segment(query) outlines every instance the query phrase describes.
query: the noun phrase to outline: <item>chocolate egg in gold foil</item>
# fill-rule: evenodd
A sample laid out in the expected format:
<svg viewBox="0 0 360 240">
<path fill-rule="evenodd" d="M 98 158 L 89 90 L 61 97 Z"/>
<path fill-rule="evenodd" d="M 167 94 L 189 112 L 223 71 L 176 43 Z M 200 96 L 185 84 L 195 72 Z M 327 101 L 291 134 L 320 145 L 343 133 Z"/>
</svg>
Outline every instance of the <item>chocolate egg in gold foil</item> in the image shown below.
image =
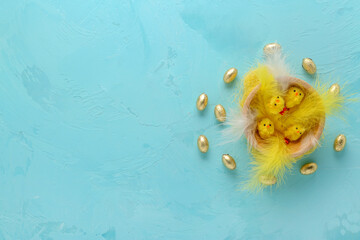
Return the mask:
<svg viewBox="0 0 360 240">
<path fill-rule="evenodd" d="M 229 69 L 225 72 L 225 73 L 223 77 L 223 81 L 226 83 L 230 83 L 231 82 L 236 78 L 238 71 L 236 68 L 231 68 Z"/>
<path fill-rule="evenodd" d="M 274 185 L 277 181 L 276 177 L 274 176 L 267 176 L 264 175 L 260 176 L 259 180 L 262 184 L 270 186 L 268 185 Z"/>
<path fill-rule="evenodd" d="M 224 108 L 221 104 L 219 104 L 215 106 L 214 112 L 216 119 L 220 122 L 224 122 L 226 119 L 226 112 Z"/>
<path fill-rule="evenodd" d="M 226 167 L 231 170 L 234 170 L 236 167 L 236 163 L 234 159 L 228 154 L 223 154 L 222 157 L 222 161 L 225 167 Z"/>
<path fill-rule="evenodd" d="M 346 143 L 346 139 L 345 135 L 341 134 L 337 136 L 334 142 L 334 150 L 338 152 L 341 151 L 345 148 Z"/>
<path fill-rule="evenodd" d="M 207 138 L 205 137 L 207 136 L 201 135 L 198 137 L 197 144 L 199 149 L 202 153 L 206 153 L 208 151 L 209 147 L 209 143 Z"/>
<path fill-rule="evenodd" d="M 277 43 L 272 43 L 265 45 L 265 47 L 263 49 L 264 54 L 266 55 L 270 55 L 280 50 L 281 50 L 281 45 Z"/>
<path fill-rule="evenodd" d="M 196 104 L 197 109 L 201 111 L 202 111 L 206 108 L 208 101 L 208 96 L 204 93 L 202 93 L 198 98 Z"/>
<path fill-rule="evenodd" d="M 305 164 L 301 167 L 300 172 L 301 174 L 305 175 L 309 175 L 315 173 L 315 172 L 317 169 L 317 164 L 313 162 Z"/>
<path fill-rule="evenodd" d="M 336 95 L 338 95 L 340 92 L 340 88 L 339 84 L 336 83 L 336 84 L 331 85 L 328 91 L 329 91 L 329 93 Z"/>
<path fill-rule="evenodd" d="M 307 72 L 312 75 L 313 74 L 315 73 L 317 69 L 315 64 L 313 60 L 310 58 L 304 58 L 302 62 L 302 66 L 306 72 Z"/>
</svg>

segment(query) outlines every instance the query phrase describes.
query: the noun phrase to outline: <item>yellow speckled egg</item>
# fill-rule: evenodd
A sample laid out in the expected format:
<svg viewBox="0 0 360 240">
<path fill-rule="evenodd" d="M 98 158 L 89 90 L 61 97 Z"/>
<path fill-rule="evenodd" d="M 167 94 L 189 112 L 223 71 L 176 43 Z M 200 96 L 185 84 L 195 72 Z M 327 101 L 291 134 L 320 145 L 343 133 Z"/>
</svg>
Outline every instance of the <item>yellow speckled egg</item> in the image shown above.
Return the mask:
<svg viewBox="0 0 360 240">
<path fill-rule="evenodd" d="M 222 161 L 225 167 L 226 167 L 231 170 L 234 170 L 236 167 L 236 163 L 234 159 L 228 154 L 223 154 L 222 157 Z"/>
<path fill-rule="evenodd" d="M 209 147 L 209 143 L 207 138 L 205 137 L 207 136 L 201 135 L 198 137 L 197 144 L 199 149 L 202 153 L 206 153 L 208 151 Z"/>
<path fill-rule="evenodd" d="M 230 68 L 230 69 L 226 71 L 223 77 L 223 81 L 226 83 L 230 83 L 231 82 L 236 78 L 238 71 L 236 68 Z"/>
<path fill-rule="evenodd" d="M 208 101 L 208 96 L 204 93 L 202 93 L 198 98 L 196 104 L 197 109 L 201 111 L 202 111 L 206 108 Z"/>
<path fill-rule="evenodd" d="M 219 104 L 215 106 L 214 112 L 216 119 L 220 122 L 224 122 L 226 119 L 226 112 L 224 108 L 221 104 Z"/>
<path fill-rule="evenodd" d="M 346 143 L 346 139 L 345 135 L 341 134 L 337 136 L 334 142 L 334 150 L 338 152 L 341 151 L 345 148 Z"/>
<path fill-rule="evenodd" d="M 309 175 L 315 173 L 315 172 L 317 169 L 317 164 L 313 162 L 305 164 L 301 167 L 300 172 L 301 174 L 305 175 Z"/>
<path fill-rule="evenodd" d="M 302 62 L 302 66 L 306 72 L 307 72 L 312 75 L 313 74 L 315 73 L 317 69 L 315 64 L 313 60 L 310 58 L 304 58 Z"/>
</svg>

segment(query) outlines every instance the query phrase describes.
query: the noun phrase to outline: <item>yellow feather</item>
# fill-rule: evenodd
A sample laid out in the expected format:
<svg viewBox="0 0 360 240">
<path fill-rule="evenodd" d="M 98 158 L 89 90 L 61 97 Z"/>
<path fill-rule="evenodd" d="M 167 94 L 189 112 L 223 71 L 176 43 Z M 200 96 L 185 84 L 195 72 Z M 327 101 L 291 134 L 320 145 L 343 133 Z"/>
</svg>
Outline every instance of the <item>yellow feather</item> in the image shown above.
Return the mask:
<svg viewBox="0 0 360 240">
<path fill-rule="evenodd" d="M 260 98 L 257 100 L 261 101 L 254 104 L 258 104 L 266 102 L 267 102 L 273 97 L 278 95 L 282 95 L 282 94 L 279 90 L 278 83 L 274 78 L 268 68 L 264 65 L 259 64 L 257 68 L 251 70 L 245 75 L 244 80 L 244 93 L 243 97 L 241 101 L 242 106 L 244 102 L 251 91 L 259 84 L 261 84 L 261 86 L 259 90 L 257 96 Z"/>
<path fill-rule="evenodd" d="M 322 84 L 321 84 L 319 79 L 317 79 L 314 87 L 321 99 L 324 111 L 327 116 L 333 116 L 338 114 L 342 112 L 345 108 L 345 104 L 351 101 L 357 100 L 355 99 L 350 99 L 350 95 L 346 94 L 346 89 L 341 89 L 340 93 L 338 94 L 334 94 L 330 92 L 329 91 L 330 83 L 326 82 Z"/>
<path fill-rule="evenodd" d="M 251 171 L 251 177 L 244 186 L 245 189 L 257 192 L 268 186 L 260 182 L 261 176 L 271 177 L 272 176 L 276 177 L 278 185 L 284 181 L 284 175 L 286 171 L 292 168 L 293 164 L 296 160 L 290 157 L 289 151 L 287 146 L 282 138 L 278 136 L 273 136 L 266 140 L 267 143 L 265 148 L 261 152 L 253 149 L 252 154 L 254 158 L 251 163 L 253 167 Z"/>
<path fill-rule="evenodd" d="M 295 124 L 299 124 L 304 126 L 306 130 L 314 128 L 325 115 L 325 117 L 332 116 L 339 116 L 341 112 L 345 109 L 345 104 L 353 100 L 347 95 L 341 92 L 345 92 L 342 90 L 338 95 L 334 94 L 328 91 L 330 84 L 325 82 L 321 85 L 319 79 L 317 79 L 314 87 L 315 91 L 311 93 L 306 93 L 304 98 L 299 106 L 290 109 L 289 114 L 284 115 L 281 120 L 286 128 Z"/>
</svg>

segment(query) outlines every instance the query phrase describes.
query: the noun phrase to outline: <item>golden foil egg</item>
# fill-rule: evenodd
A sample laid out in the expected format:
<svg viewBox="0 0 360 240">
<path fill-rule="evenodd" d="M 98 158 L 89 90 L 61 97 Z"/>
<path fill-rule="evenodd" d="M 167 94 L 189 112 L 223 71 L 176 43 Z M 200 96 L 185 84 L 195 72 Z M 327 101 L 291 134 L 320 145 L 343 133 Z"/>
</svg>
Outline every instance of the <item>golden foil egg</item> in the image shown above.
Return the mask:
<svg viewBox="0 0 360 240">
<path fill-rule="evenodd" d="M 272 43 L 265 45 L 265 47 L 263 49 L 264 54 L 266 55 L 270 55 L 280 50 L 281 50 L 281 45 L 277 43 Z"/>
<path fill-rule="evenodd" d="M 202 93 L 198 98 L 196 104 L 197 109 L 201 111 L 202 111 L 206 108 L 208 101 L 208 96 L 204 93 Z"/>
<path fill-rule="evenodd" d="M 346 144 L 346 139 L 345 135 L 341 134 L 337 136 L 334 142 L 334 150 L 338 152 L 343 150 Z"/>
<path fill-rule="evenodd" d="M 315 64 L 311 58 L 304 58 L 302 62 L 302 66 L 306 72 L 307 72 L 312 75 L 313 74 L 315 73 L 317 69 Z"/>
<path fill-rule="evenodd" d="M 274 185 L 277 181 L 277 180 L 275 176 L 269 176 L 262 175 L 259 179 L 262 184 L 270 186 L 268 185 Z"/>
<path fill-rule="evenodd" d="M 201 135 L 198 137 L 197 144 L 199 149 L 202 153 L 206 153 L 208 151 L 209 147 L 209 143 L 207 138 L 205 137 L 207 136 Z"/>
<path fill-rule="evenodd" d="M 315 173 L 315 172 L 317 169 L 317 164 L 313 162 L 305 164 L 301 167 L 300 172 L 301 174 L 305 175 L 309 175 Z"/>
<path fill-rule="evenodd" d="M 231 170 L 234 170 L 236 167 L 236 163 L 234 159 L 228 154 L 223 154 L 222 157 L 222 161 L 225 167 L 226 167 Z"/>
<path fill-rule="evenodd" d="M 230 68 L 230 69 L 226 71 L 223 77 L 223 81 L 226 83 L 230 83 L 231 82 L 236 78 L 238 71 L 236 68 Z"/>
<path fill-rule="evenodd" d="M 226 112 L 223 106 L 219 104 L 215 106 L 214 112 L 216 119 L 220 122 L 224 122 L 226 119 Z"/>
<path fill-rule="evenodd" d="M 331 85 L 328 91 L 330 92 L 328 93 L 331 93 L 335 95 L 338 95 L 340 92 L 340 88 L 339 84 L 336 83 L 336 84 Z"/>
</svg>

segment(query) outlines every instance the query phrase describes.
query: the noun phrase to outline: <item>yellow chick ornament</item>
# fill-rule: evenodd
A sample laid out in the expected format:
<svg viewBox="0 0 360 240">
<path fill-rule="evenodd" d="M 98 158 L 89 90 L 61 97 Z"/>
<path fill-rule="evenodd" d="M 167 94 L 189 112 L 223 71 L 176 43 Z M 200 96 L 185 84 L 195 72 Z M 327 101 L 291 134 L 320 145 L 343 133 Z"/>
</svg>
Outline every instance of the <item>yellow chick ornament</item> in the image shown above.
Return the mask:
<svg viewBox="0 0 360 240">
<path fill-rule="evenodd" d="M 296 87 L 290 87 L 285 97 L 286 105 L 287 108 L 291 108 L 300 104 L 303 99 L 305 95 L 303 91 L 300 88 Z"/>
<path fill-rule="evenodd" d="M 274 133 L 274 126 L 273 122 L 269 119 L 268 118 L 264 118 L 260 122 L 259 121 L 257 126 L 259 134 L 262 139 L 266 139 L 273 135 Z"/>
<path fill-rule="evenodd" d="M 299 139 L 304 133 L 306 129 L 301 125 L 300 124 L 297 124 L 290 126 L 284 133 L 286 143 L 289 143 L 291 141 L 295 141 Z"/>
<path fill-rule="evenodd" d="M 274 115 L 278 114 L 283 111 L 284 107 L 285 107 L 285 103 L 284 99 L 281 96 L 271 97 L 268 107 L 269 114 L 270 113 Z"/>
</svg>

